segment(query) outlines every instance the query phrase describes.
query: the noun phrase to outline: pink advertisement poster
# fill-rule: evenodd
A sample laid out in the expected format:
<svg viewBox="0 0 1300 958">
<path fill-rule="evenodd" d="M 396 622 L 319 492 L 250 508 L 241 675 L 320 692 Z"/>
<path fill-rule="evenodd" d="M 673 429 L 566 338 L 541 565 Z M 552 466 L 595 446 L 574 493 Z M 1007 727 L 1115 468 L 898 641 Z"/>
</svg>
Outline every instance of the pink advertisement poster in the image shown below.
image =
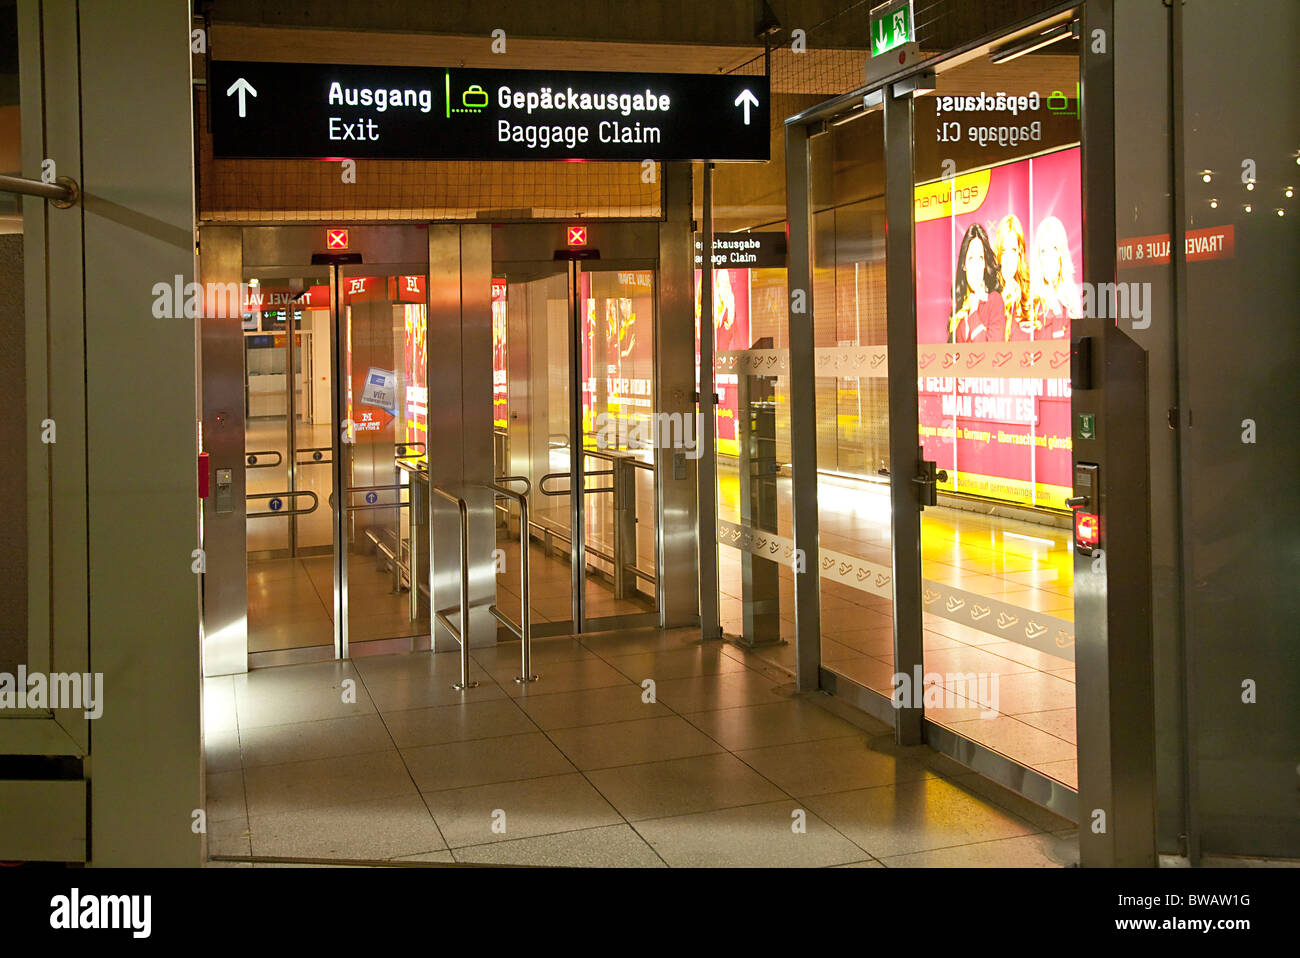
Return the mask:
<svg viewBox="0 0 1300 958">
<path fill-rule="evenodd" d="M 713 315 L 715 330 L 715 357 L 722 352 L 748 349 L 750 344 L 750 271 L 746 269 L 715 269 L 713 273 L 714 293 Z M 715 390 L 718 395 L 716 445 L 718 454 L 734 456 L 739 454 L 737 417 L 738 413 L 738 378 L 736 373 L 715 373 Z M 702 271 L 695 272 L 695 306 L 697 341 L 702 317 L 701 291 L 702 287 Z M 699 381 L 697 356 L 697 387 Z"/>
<path fill-rule="evenodd" d="M 1081 209 L 1079 148 L 1075 147 L 916 187 L 915 193 L 917 326 L 919 343 L 996 344 L 1017 341 L 1069 342 L 1071 319 L 1080 317 Z M 1007 501 L 1062 509 L 1071 484 L 1071 405 L 1068 379 L 922 377 L 918 381 L 921 440 L 927 456 L 950 474 L 943 488 Z"/>
</svg>

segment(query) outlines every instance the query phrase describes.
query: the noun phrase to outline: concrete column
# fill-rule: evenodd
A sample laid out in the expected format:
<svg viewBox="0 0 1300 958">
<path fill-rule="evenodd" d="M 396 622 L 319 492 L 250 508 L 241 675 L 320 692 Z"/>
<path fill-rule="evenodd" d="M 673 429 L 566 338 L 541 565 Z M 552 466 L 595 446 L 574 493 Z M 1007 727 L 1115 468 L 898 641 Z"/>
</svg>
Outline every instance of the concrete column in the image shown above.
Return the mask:
<svg viewBox="0 0 1300 958">
<path fill-rule="evenodd" d="M 188 4 L 179 0 L 143 0 L 125 5 L 103 0 L 27 0 L 19 5 L 25 176 L 38 176 L 45 157 L 81 184 L 82 204 L 69 210 L 42 209 L 42 201 L 25 202 L 28 320 L 40 335 L 28 338 L 29 569 L 30 650 L 38 650 L 50 670 L 103 673 L 102 715 L 86 721 L 76 709 L 55 716 L 73 744 L 49 740 L 34 753 L 80 756 L 90 825 L 85 859 L 98 867 L 199 865 L 204 841 L 191 827 L 202 796 L 198 575 L 190 570 L 198 537 L 196 461 L 196 320 L 175 301 L 158 317 L 156 284 L 176 290 L 194 279 L 194 209 Z M 54 829 L 40 828 L 25 855 L 66 860 L 68 845 Z M 42 446 L 40 423 L 46 417 L 56 419 L 57 442 Z M 4 750 L 34 752 L 6 730 Z"/>
</svg>

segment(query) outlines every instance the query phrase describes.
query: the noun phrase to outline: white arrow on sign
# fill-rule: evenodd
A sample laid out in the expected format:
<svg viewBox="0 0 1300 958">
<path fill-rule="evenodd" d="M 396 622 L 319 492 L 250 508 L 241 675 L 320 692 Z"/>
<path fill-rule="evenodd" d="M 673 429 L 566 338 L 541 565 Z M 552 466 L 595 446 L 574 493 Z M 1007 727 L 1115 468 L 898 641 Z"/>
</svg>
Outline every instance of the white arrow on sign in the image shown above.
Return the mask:
<svg viewBox="0 0 1300 958">
<path fill-rule="evenodd" d="M 250 94 L 254 97 L 257 97 L 257 92 L 253 86 L 245 79 L 241 77 L 234 82 L 228 89 L 226 95 L 230 96 L 238 92 L 238 113 L 240 118 L 246 117 L 246 94 Z"/>
<path fill-rule="evenodd" d="M 750 125 L 750 110 L 751 106 L 758 106 L 759 102 L 757 98 L 749 89 L 745 89 L 734 101 L 734 105 L 739 106 L 743 106 L 743 121 L 745 125 Z"/>
</svg>

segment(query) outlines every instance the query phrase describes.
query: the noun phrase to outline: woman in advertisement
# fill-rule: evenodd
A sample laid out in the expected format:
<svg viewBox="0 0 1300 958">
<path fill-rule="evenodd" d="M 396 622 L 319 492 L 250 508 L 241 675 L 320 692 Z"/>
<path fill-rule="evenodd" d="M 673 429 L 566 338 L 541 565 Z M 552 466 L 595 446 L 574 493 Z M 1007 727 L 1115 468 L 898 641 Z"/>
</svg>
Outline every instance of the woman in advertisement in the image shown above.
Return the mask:
<svg viewBox="0 0 1300 958">
<path fill-rule="evenodd" d="M 987 338 L 991 341 L 1025 341 L 1036 338 L 1035 334 L 1042 326 L 1034 308 L 1036 302 L 1031 293 L 1031 279 L 1025 234 L 1019 218 L 1013 214 L 1007 214 L 999 223 L 995 232 L 994 250 L 999 268 L 1002 288 L 1001 293 L 1004 305 L 1005 322 L 996 329 L 990 327 Z"/>
<path fill-rule="evenodd" d="M 999 339 L 1005 322 L 1005 309 L 999 290 L 1001 284 L 996 261 L 987 233 L 980 224 L 972 224 L 965 233 L 960 248 L 953 303 L 958 307 L 948 323 L 949 342 L 960 343 Z"/>
<path fill-rule="evenodd" d="M 1038 226 L 1035 236 L 1035 254 L 1033 266 L 1033 295 L 1036 311 L 1042 327 L 1034 339 L 1068 339 L 1070 332 L 1070 320 L 1082 316 L 1078 287 L 1074 282 L 1074 268 L 1065 227 L 1056 216 L 1046 216 Z"/>
</svg>

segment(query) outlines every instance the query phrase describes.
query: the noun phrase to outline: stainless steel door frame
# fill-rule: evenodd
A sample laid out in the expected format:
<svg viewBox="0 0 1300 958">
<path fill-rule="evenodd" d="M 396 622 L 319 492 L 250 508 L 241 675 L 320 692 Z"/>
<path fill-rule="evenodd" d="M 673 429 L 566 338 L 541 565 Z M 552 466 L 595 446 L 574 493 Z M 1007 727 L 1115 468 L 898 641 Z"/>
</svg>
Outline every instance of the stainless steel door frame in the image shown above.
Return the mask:
<svg viewBox="0 0 1300 958">
<path fill-rule="evenodd" d="M 287 488 L 291 495 L 295 492 L 297 475 L 296 464 L 298 444 L 296 414 L 296 397 L 297 387 L 295 371 L 296 347 L 295 338 L 296 334 L 293 303 L 285 303 L 285 340 L 286 344 L 285 401 L 287 426 L 286 461 Z M 289 515 L 287 532 L 290 557 L 297 557 L 297 515 Z"/>
<path fill-rule="evenodd" d="M 203 579 L 203 674 L 210 676 L 243 673 L 248 668 L 248 628 L 246 483 L 245 346 L 241 324 L 228 316 L 215 315 L 218 310 L 205 310 L 201 323 L 202 446 L 208 455 L 213 487 L 210 496 L 202 502 L 202 546 L 206 554 Z M 200 233 L 199 277 L 204 284 L 238 284 L 243 280 L 241 230 L 234 227 L 202 227 Z M 217 480 L 226 476 L 226 490 L 217 489 Z"/>
<path fill-rule="evenodd" d="M 348 379 L 346 337 L 347 333 L 342 288 L 343 273 L 339 264 L 330 264 L 331 363 L 333 371 L 331 398 L 332 415 L 331 458 L 333 489 L 331 522 L 333 546 L 333 615 L 335 658 L 346 659 L 349 653 L 347 579 L 347 492 L 346 477 L 350 474 L 351 458 L 351 423 L 347 421 L 345 395 Z"/>
<path fill-rule="evenodd" d="M 569 378 L 569 462 L 571 617 L 574 632 L 584 632 L 586 559 L 585 492 L 582 411 L 582 369 L 581 338 L 582 326 L 579 265 L 575 259 L 568 262 L 567 279 Z"/>
<path fill-rule="evenodd" d="M 651 297 L 654 327 L 658 325 L 659 249 L 659 222 L 632 222 L 590 224 L 588 248 L 599 249 L 601 257 L 584 260 L 574 258 L 563 264 L 567 286 L 566 343 L 569 369 L 568 436 L 570 459 L 568 475 L 570 495 L 569 516 L 571 605 L 569 622 L 534 625 L 533 635 L 563 634 L 566 629 L 576 633 L 659 623 L 663 610 L 662 569 L 656 569 L 655 611 L 589 617 L 585 592 L 587 575 L 586 504 L 585 482 L 588 477 L 584 456 L 582 342 L 583 320 L 581 285 L 584 270 L 591 273 L 624 270 L 650 270 L 655 277 Z M 539 275 L 560 272 L 555 252 L 564 246 L 564 226 L 553 224 L 511 224 L 495 232 L 493 239 L 494 274 L 497 267 L 534 271 Z M 662 515 L 655 514 L 655 555 L 659 556 L 663 530 Z M 655 474 L 657 487 L 662 461 L 656 449 Z M 657 367 L 659 358 L 655 350 L 653 361 Z"/>
</svg>

